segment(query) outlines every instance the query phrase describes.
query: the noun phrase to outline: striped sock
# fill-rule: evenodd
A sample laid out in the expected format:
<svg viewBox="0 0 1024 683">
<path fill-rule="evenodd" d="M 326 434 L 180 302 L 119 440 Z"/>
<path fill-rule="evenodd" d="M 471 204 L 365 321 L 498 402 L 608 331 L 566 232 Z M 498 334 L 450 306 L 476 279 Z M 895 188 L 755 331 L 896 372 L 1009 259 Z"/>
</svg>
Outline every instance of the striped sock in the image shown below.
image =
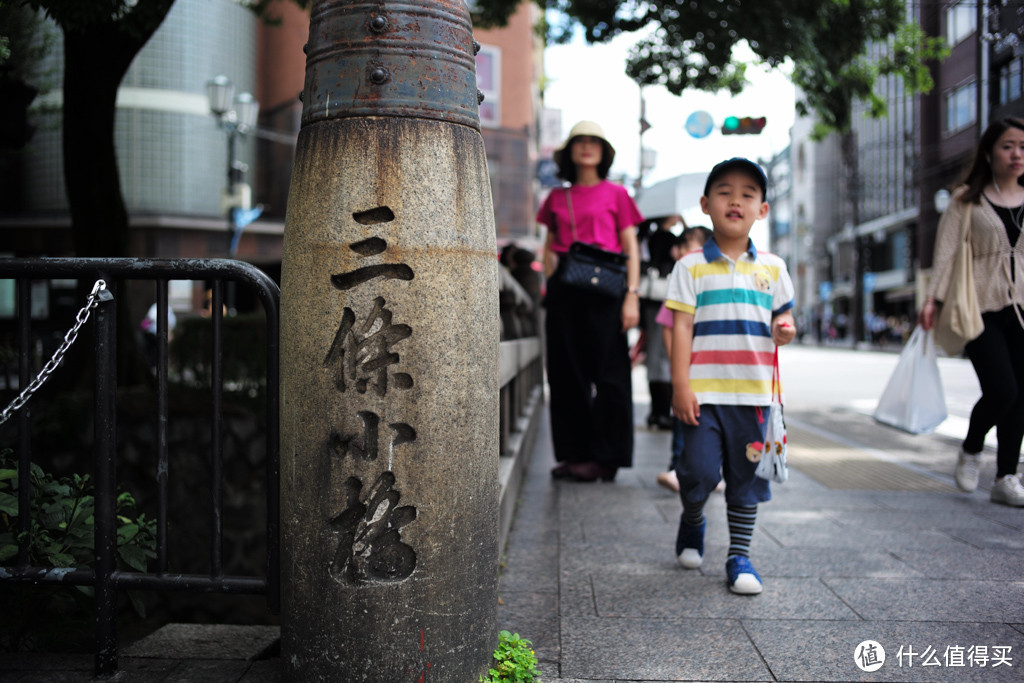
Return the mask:
<svg viewBox="0 0 1024 683">
<path fill-rule="evenodd" d="M 705 519 L 703 511 L 706 501 L 706 499 L 695 503 L 683 500 L 683 512 L 682 519 L 683 523 L 689 526 L 699 526 L 704 523 Z"/>
<path fill-rule="evenodd" d="M 748 557 L 757 514 L 757 506 L 747 506 L 727 505 L 727 515 L 730 538 L 730 545 L 727 556 L 741 556 Z"/>
</svg>

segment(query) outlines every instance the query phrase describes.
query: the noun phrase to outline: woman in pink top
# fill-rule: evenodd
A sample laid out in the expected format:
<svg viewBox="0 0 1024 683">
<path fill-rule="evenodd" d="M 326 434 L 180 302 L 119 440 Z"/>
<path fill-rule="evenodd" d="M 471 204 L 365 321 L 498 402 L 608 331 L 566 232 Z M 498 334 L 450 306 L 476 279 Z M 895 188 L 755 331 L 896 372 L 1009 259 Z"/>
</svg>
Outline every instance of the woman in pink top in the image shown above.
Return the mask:
<svg viewBox="0 0 1024 683">
<path fill-rule="evenodd" d="M 536 220 L 548 228 L 543 257 L 547 286 L 545 323 L 552 437 L 557 465 L 552 471 L 552 476 L 580 481 L 613 480 L 619 467 L 631 467 L 633 454 L 633 419 L 631 369 L 625 332 L 639 321 L 639 251 L 635 228 L 643 219 L 625 188 L 606 179 L 615 153 L 599 125 L 585 120 L 575 125 L 564 143 L 553 154 L 561 178 L 571 183 L 570 187 L 554 189 L 541 204 Z M 560 281 L 560 258 L 575 240 L 627 255 L 627 291 L 619 298 L 571 288 Z"/>
</svg>

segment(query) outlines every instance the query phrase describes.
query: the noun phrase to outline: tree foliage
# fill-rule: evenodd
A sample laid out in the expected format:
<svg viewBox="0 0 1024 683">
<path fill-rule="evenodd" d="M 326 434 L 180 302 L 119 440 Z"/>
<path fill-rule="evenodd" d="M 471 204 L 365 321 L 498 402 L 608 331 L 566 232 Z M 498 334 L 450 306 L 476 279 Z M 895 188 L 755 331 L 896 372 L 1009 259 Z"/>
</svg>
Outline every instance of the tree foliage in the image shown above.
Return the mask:
<svg viewBox="0 0 1024 683">
<path fill-rule="evenodd" d="M 816 114 L 820 123 L 819 133 L 850 130 L 851 103 L 858 98 L 869 102 L 872 116 L 885 115 L 885 104 L 872 90 L 879 76 L 900 75 L 911 92 L 927 91 L 933 86 L 927 63 L 946 54 L 941 40 L 928 37 L 906 15 L 906 0 L 537 0 L 549 12 L 548 39 L 559 43 L 568 40 L 578 25 L 589 43 L 599 43 L 626 32 L 638 32 L 639 40 L 631 50 L 625 67 L 627 75 L 643 85 L 661 84 L 677 96 L 687 89 L 740 93 L 745 83 L 745 64 L 736 60 L 736 47 L 744 41 L 760 61 L 774 68 L 790 62 L 793 81 L 803 95 L 797 106 L 800 112 Z M 502 25 L 519 4 L 514 0 L 477 0 L 476 21 L 481 25 Z M 890 49 L 871 55 L 874 45 L 887 45 Z"/>
</svg>

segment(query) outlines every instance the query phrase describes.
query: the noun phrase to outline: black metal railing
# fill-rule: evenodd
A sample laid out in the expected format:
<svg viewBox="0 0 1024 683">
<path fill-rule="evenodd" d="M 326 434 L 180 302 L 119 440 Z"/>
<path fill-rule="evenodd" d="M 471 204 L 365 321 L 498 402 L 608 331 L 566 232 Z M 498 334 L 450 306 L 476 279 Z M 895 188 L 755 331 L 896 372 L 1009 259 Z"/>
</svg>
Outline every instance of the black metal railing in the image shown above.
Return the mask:
<svg viewBox="0 0 1024 683">
<path fill-rule="evenodd" d="M 93 586 L 95 595 L 96 674 L 110 674 L 117 669 L 116 611 L 118 592 L 131 589 L 265 595 L 269 612 L 279 612 L 279 437 L 278 424 L 279 288 L 265 273 L 247 263 L 221 259 L 198 260 L 90 259 L 39 258 L 35 259 L 0 259 L 0 279 L 16 281 L 19 390 L 29 386 L 34 378 L 31 283 L 53 279 L 104 280 L 115 294 L 102 297 L 95 303 L 94 383 L 95 561 L 93 568 L 54 568 L 28 565 L 27 533 L 20 533 L 19 552 L 14 565 L 1 568 L 0 581 Z M 210 534 L 209 571 L 205 574 L 171 573 L 168 554 L 169 467 L 168 456 L 168 282 L 172 280 L 205 280 L 211 287 L 210 407 Z M 223 568 L 223 482 L 224 358 L 223 317 L 225 288 L 238 285 L 251 289 L 262 305 L 266 320 L 265 464 L 266 486 L 266 570 L 263 576 L 225 575 Z M 117 345 L 118 283 L 141 280 L 155 282 L 157 313 L 155 371 L 156 380 L 155 465 L 157 508 L 156 566 L 148 573 L 118 570 L 115 509 L 117 494 Z M 28 532 L 30 522 L 32 445 L 28 404 L 9 420 L 17 426 L 19 496 L 18 507 L 19 532 Z"/>
<path fill-rule="evenodd" d="M 94 377 L 95 565 L 91 568 L 54 568 L 30 566 L 23 546 L 14 565 L 0 568 L 0 582 L 94 586 L 95 594 L 96 674 L 110 674 L 117 670 L 116 604 L 120 590 L 182 591 L 204 593 L 265 594 L 269 613 L 279 613 L 279 374 L 279 288 L 263 271 L 243 262 L 228 260 L 65 259 L 41 258 L 37 259 L 0 259 L 0 280 L 16 281 L 18 370 L 17 389 L 30 385 L 36 372 L 39 332 L 33 333 L 31 284 L 52 279 L 107 280 L 114 293 L 95 303 Z M 222 488 L 225 350 L 223 313 L 226 289 L 238 284 L 256 293 L 266 316 L 266 576 L 224 575 L 222 553 L 223 513 Z M 168 370 L 169 348 L 169 280 L 204 280 L 210 284 L 211 345 L 209 359 L 209 426 L 210 532 L 209 571 L 205 574 L 172 573 L 168 547 L 168 520 L 173 509 L 170 491 Z M 157 537 L 156 558 L 149 573 L 117 570 L 115 510 L 117 494 L 117 348 L 118 284 L 127 281 L 151 281 L 155 284 L 156 313 L 154 477 Z M 504 270 L 498 290 L 503 333 L 500 345 L 500 454 L 506 461 L 519 452 L 526 437 L 533 433 L 535 410 L 541 398 L 543 370 L 538 303 Z M 32 456 L 29 403 L 11 418 L 17 429 L 19 482 L 27 482 Z M 19 485 L 19 531 L 29 530 L 31 497 L 30 486 Z M 516 480 L 504 494 L 514 501 L 520 484 Z M 15 383 L 6 368 L 2 376 L 7 390 Z M 512 506 L 502 501 L 502 517 L 510 516 Z M 503 530 L 508 528 L 511 519 L 502 519 Z"/>
</svg>

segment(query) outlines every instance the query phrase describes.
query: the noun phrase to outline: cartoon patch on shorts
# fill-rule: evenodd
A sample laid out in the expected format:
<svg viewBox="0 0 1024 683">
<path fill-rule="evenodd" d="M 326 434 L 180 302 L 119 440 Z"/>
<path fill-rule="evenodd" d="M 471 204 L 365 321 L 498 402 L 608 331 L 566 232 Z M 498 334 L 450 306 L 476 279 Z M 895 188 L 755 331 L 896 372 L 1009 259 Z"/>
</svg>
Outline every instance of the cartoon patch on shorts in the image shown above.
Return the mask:
<svg viewBox="0 0 1024 683">
<path fill-rule="evenodd" d="M 771 279 L 767 273 L 763 271 L 759 271 L 754 274 L 753 279 L 756 290 L 766 294 L 771 292 L 772 283 Z"/>
</svg>

